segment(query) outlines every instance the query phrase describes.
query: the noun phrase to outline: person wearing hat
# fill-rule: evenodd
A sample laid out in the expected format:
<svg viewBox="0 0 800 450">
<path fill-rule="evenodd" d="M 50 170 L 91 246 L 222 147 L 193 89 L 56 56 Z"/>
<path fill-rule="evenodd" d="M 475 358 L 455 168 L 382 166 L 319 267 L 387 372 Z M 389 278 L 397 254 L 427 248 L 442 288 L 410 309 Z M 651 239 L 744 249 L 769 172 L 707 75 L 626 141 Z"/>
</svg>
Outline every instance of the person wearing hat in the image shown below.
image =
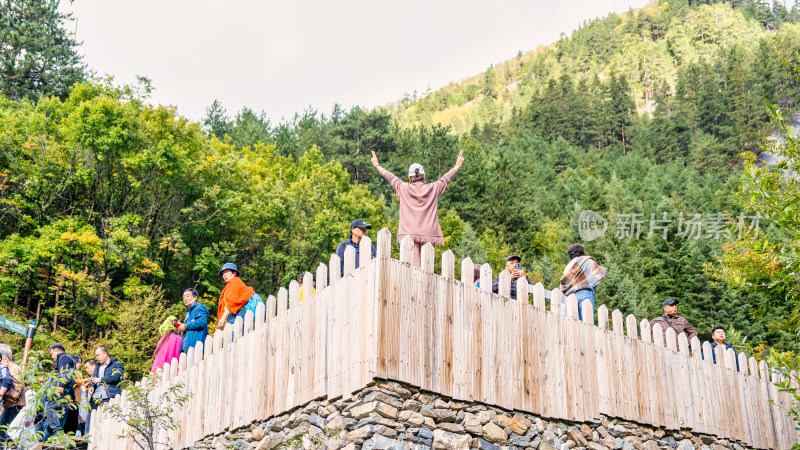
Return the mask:
<svg viewBox="0 0 800 450">
<path fill-rule="evenodd" d="M 218 273 L 226 283 L 219 300 L 218 309 L 218 328 L 224 328 L 226 323 L 234 324 L 236 317 L 240 317 L 244 318 L 246 310 L 245 306 L 255 294 L 255 290 L 251 287 L 245 285 L 235 264 L 229 262 L 224 264 Z"/>
<path fill-rule="evenodd" d="M 344 274 L 344 254 L 348 246 L 352 246 L 354 248 L 356 256 L 355 263 L 355 268 L 359 268 L 360 254 L 359 245 L 361 238 L 367 234 L 367 230 L 372 229 L 372 226 L 368 225 L 363 219 L 355 219 L 350 226 L 350 233 L 348 239 L 338 244 L 335 253 L 340 259 L 341 269 L 341 274 Z M 374 258 L 376 254 L 376 249 L 374 245 L 371 246 L 372 256 Z"/>
<path fill-rule="evenodd" d="M 531 281 L 526 275 L 521 265 L 521 257 L 514 255 L 508 256 L 505 264 L 505 268 L 511 275 L 510 295 L 512 299 L 517 299 L 517 290 L 516 281 L 518 278 L 525 277 L 529 285 L 533 283 Z M 493 279 L 492 286 L 492 293 L 499 293 L 499 277 Z"/>
<path fill-rule="evenodd" d="M 454 167 L 435 182 L 426 185 L 425 171 L 421 164 L 415 163 L 409 167 L 407 183 L 379 165 L 377 157 L 373 150 L 371 160 L 373 165 L 391 186 L 400 201 L 399 213 L 398 242 L 407 236 L 411 236 L 414 242 L 413 255 L 413 265 L 419 267 L 421 263 L 421 248 L 426 242 L 436 246 L 444 243 L 442 234 L 438 219 L 438 200 L 464 162 L 463 151 L 461 149 Z"/>
<path fill-rule="evenodd" d="M 664 343 L 666 346 L 666 332 L 668 328 L 672 328 L 676 334 L 676 349 L 678 344 L 678 335 L 684 331 L 687 335 L 689 341 L 698 334 L 697 330 L 692 326 L 686 318 L 677 315 L 677 309 L 678 301 L 668 297 L 662 304 L 664 314 L 660 317 L 654 319 L 649 323 L 652 331 L 654 324 L 659 324 L 664 335 Z"/>
</svg>

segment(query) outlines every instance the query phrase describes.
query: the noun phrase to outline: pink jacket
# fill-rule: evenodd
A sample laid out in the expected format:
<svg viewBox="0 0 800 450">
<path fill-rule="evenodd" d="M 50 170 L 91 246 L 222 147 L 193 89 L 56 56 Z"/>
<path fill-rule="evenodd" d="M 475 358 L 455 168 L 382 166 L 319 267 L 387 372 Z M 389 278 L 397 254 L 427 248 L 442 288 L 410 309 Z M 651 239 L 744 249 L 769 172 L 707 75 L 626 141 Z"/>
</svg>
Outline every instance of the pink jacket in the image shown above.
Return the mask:
<svg viewBox="0 0 800 450">
<path fill-rule="evenodd" d="M 443 238 L 438 219 L 438 198 L 446 189 L 449 183 L 457 172 L 458 168 L 454 167 L 435 182 L 427 184 L 421 181 L 412 183 L 404 182 L 386 169 L 383 176 L 389 183 L 400 200 L 399 215 L 399 226 L 397 238 L 398 242 L 406 236 L 411 236 L 416 243 L 422 244 L 430 242 L 435 245 L 443 244 Z"/>
<path fill-rule="evenodd" d="M 158 370 L 163 367 L 165 363 L 172 363 L 173 358 L 179 358 L 182 339 L 180 335 L 174 333 L 171 333 L 166 337 L 166 341 L 162 343 L 165 339 L 163 336 L 159 341 L 160 348 L 155 355 L 153 365 L 151 369 L 151 373 L 154 373 Z"/>
</svg>

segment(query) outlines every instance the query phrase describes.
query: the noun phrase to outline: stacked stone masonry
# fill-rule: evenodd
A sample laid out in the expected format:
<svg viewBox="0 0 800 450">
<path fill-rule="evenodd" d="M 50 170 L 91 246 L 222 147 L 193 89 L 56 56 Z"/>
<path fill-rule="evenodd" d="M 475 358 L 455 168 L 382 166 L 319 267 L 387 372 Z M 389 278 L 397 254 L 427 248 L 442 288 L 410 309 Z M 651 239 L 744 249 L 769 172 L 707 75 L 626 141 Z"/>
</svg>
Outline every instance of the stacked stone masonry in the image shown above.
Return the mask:
<svg viewBox="0 0 800 450">
<path fill-rule="evenodd" d="M 620 449 L 624 450 L 689 449 L 714 450 L 728 449 L 741 450 L 748 448 L 740 443 L 694 433 L 690 430 L 668 430 L 605 417 L 598 423 L 572 423 L 547 419 L 530 414 L 504 410 L 486 404 L 461 402 L 392 381 L 377 380 L 374 384 L 353 394 L 349 399 L 315 401 L 271 419 L 196 442 L 190 449 L 245 449 L 268 450 L 279 448 L 366 450 L 422 450 L 432 448 L 442 450 L 518 450 Z"/>
</svg>

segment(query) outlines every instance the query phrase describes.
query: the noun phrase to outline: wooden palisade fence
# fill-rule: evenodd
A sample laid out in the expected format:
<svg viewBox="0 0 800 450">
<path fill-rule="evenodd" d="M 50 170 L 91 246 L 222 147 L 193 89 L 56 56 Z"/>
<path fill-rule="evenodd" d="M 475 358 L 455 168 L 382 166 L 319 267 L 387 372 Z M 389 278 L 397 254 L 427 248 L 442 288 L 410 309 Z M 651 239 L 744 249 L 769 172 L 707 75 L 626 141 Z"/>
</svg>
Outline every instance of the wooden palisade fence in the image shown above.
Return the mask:
<svg viewBox="0 0 800 450">
<path fill-rule="evenodd" d="M 391 236 L 386 228 L 378 233 L 377 257 L 369 262 L 371 241 L 366 237 L 360 242 L 361 268 L 355 269 L 355 252 L 350 247 L 345 254 L 344 275 L 340 274 L 340 260 L 333 254 L 328 267 L 321 263 L 316 273 L 316 293 L 312 295 L 311 273 L 305 275 L 302 302 L 297 281 L 267 299 L 266 306 L 234 324 L 235 341 L 230 329 L 219 330 L 196 348 L 165 367 L 157 394 L 171 383 L 183 382 L 193 397 L 173 417 L 182 424 L 180 429 L 160 438 L 181 449 L 207 436 L 267 419 L 315 399 L 345 397 L 369 384 L 376 377 L 404 382 L 463 401 L 475 401 L 563 420 L 586 422 L 609 416 L 670 429 L 687 428 L 759 448 L 788 448 L 799 439 L 787 414 L 791 397 L 773 386 L 781 375 L 769 372 L 765 364 L 738 354 L 739 373 L 733 351 L 716 347 L 718 364 L 712 364 L 711 345 L 679 335 L 677 349 L 674 330 L 650 329 L 649 322 L 613 311 L 610 322 L 607 308 L 599 307 L 596 321 L 589 301 L 584 303 L 583 320 L 579 322 L 576 297 L 564 298 L 556 288 L 550 294 L 549 310 L 542 284 L 532 287 L 518 279 L 518 299 L 533 297 L 532 302 L 509 300 L 510 275 L 505 271 L 499 274 L 504 291 L 497 295 L 490 292 L 492 274 L 488 264 L 482 267 L 480 289 L 473 286 L 473 262 L 468 258 L 461 263 L 460 281 L 455 278 L 455 260 L 450 250 L 442 255 L 441 274 L 434 273 L 434 251 L 429 244 L 422 249 L 422 268 L 411 267 L 411 239 L 401 242 L 399 261 L 390 258 Z M 131 443 L 117 442 L 123 427 L 100 408 L 91 421 L 92 448 L 131 448 Z M 125 392 L 111 401 L 126 408 Z"/>
</svg>

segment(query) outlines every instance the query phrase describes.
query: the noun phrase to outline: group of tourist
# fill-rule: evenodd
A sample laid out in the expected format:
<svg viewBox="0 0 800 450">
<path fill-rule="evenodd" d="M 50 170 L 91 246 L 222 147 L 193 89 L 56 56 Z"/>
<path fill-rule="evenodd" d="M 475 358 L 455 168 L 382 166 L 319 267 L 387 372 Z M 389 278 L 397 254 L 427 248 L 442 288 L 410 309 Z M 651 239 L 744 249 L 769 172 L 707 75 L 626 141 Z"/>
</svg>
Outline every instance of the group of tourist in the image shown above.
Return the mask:
<svg viewBox="0 0 800 450">
<path fill-rule="evenodd" d="M 0 418 L 0 438 L 8 440 L 11 435 L 16 441 L 39 438 L 43 441 L 59 432 L 87 434 L 91 419 L 91 412 L 101 404 L 120 394 L 120 384 L 124 374 L 123 364 L 109 355 L 105 347 L 97 347 L 94 358 L 83 362 L 79 356 L 67 354 L 64 345 L 57 343 L 49 347 L 57 375 L 48 381 L 51 393 L 43 398 L 44 412 L 37 415 L 30 389 L 25 393 L 21 383 L 22 371 L 13 361 L 13 356 L 9 345 L 0 344 L 0 396 L 4 408 Z M 419 268 L 421 261 L 421 247 L 427 243 L 438 245 L 444 242 L 437 214 L 439 199 L 464 162 L 463 151 L 458 154 L 456 165 L 435 182 L 427 184 L 423 166 L 417 163 L 410 165 L 407 183 L 379 165 L 376 154 L 372 152 L 372 163 L 389 184 L 400 199 L 400 214 L 397 240 L 410 236 L 414 242 L 412 263 Z M 182 322 L 175 316 L 168 316 L 159 328 L 160 338 L 154 350 L 151 372 L 155 372 L 206 340 L 208 335 L 209 311 L 198 299 L 198 292 L 193 288 L 186 288 L 182 296 L 186 312 Z M 584 246 L 576 243 L 566 248 L 569 261 L 560 280 L 560 290 L 564 296 L 576 295 L 579 318 L 583 317 L 582 305 L 588 300 L 594 310 L 596 289 L 606 274 L 606 269 L 585 253 Z M 230 262 L 223 265 L 218 274 L 225 283 L 218 302 L 217 328 L 223 328 L 264 302 L 253 288 L 245 284 L 236 265 Z M 664 332 L 671 327 L 677 335 L 685 331 L 691 340 L 698 333 L 686 318 L 677 315 L 678 300 L 668 299 L 662 303 L 664 314 L 652 320 L 651 325 L 659 324 Z M 350 225 L 348 238 L 336 247 L 343 274 L 345 250 L 349 247 L 355 248 L 355 268 L 360 266 L 360 242 L 372 227 L 362 219 L 356 219 Z M 522 279 L 532 285 L 522 265 L 522 257 L 513 254 L 506 257 L 505 268 L 511 276 L 507 291 L 512 299 L 517 299 L 517 280 Z M 718 326 L 712 331 L 713 347 L 720 345 L 731 348 L 725 341 L 725 330 Z M 480 264 L 474 264 L 474 285 L 480 287 Z M 497 293 L 501 290 L 500 277 L 492 279 L 492 291 Z M 566 305 L 562 304 L 562 314 L 566 314 Z M 373 244 L 371 251 L 374 258 L 376 250 Z M 83 379 L 83 373 L 92 374 Z M 302 273 L 297 279 L 302 282 Z"/>
</svg>

